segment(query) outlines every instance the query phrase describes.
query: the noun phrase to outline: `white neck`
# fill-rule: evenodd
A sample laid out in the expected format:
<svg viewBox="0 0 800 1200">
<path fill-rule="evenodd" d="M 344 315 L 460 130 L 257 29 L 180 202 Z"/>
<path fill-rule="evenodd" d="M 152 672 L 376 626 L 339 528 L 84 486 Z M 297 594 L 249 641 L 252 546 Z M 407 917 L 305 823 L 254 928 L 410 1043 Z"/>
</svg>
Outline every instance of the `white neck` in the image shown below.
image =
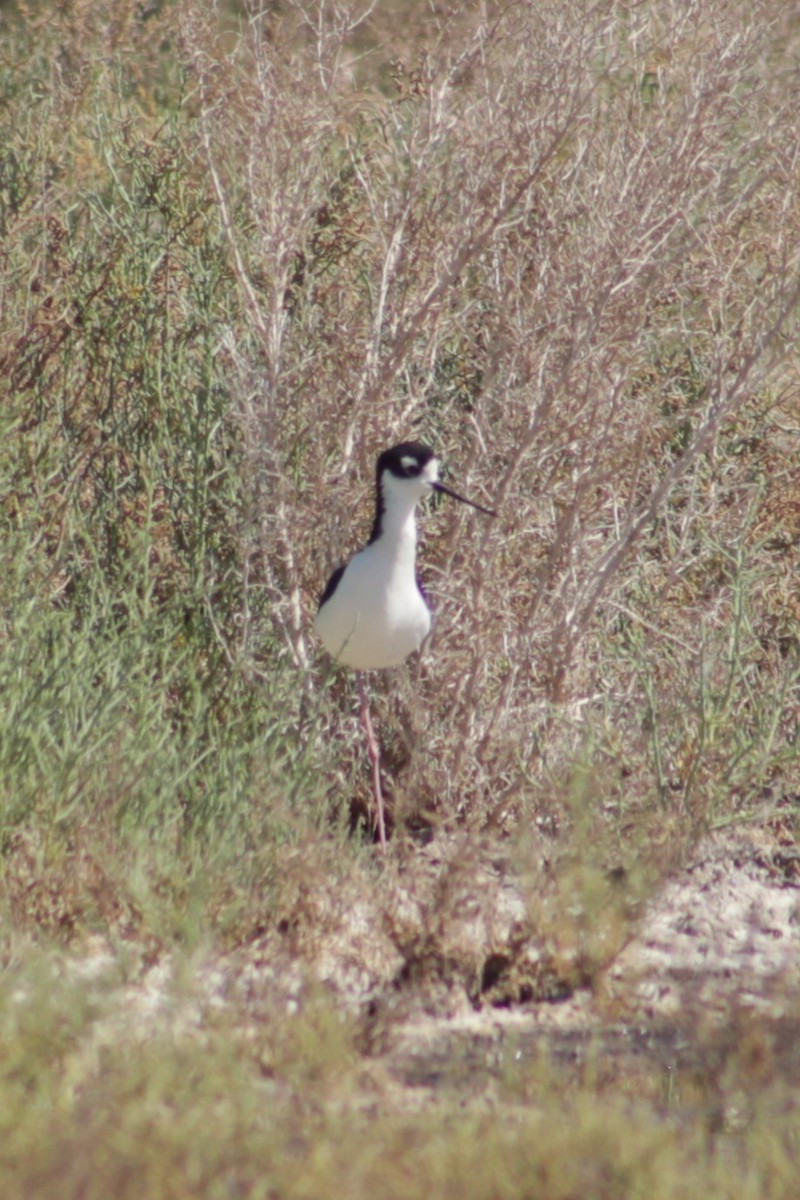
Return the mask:
<svg viewBox="0 0 800 1200">
<path fill-rule="evenodd" d="M 395 496 L 389 502 L 385 508 L 382 518 L 382 536 L 393 541 L 401 541 L 415 546 L 417 533 L 415 515 L 416 499 L 412 497 L 399 497 Z"/>
<path fill-rule="evenodd" d="M 417 537 L 415 510 L 420 497 L 416 488 L 409 488 L 405 481 L 398 481 L 387 475 L 383 481 L 383 511 L 381 519 L 381 535 L 377 544 L 382 553 L 394 559 L 398 563 L 414 571 Z"/>
</svg>

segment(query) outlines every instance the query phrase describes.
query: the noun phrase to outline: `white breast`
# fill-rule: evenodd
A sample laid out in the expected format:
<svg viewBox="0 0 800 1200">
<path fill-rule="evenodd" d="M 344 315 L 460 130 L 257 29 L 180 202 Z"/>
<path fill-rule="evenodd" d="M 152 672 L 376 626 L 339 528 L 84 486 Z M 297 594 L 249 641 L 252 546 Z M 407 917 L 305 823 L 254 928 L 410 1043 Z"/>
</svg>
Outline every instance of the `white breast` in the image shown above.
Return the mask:
<svg viewBox="0 0 800 1200">
<path fill-rule="evenodd" d="M 315 620 L 315 630 L 328 653 L 339 662 L 357 670 L 396 666 L 419 647 L 430 630 L 431 620 L 430 612 L 419 590 L 415 575 L 413 543 L 408 547 L 410 554 L 398 554 L 396 545 L 391 549 L 378 541 L 367 546 L 350 560 L 333 594 L 320 609 Z"/>
</svg>

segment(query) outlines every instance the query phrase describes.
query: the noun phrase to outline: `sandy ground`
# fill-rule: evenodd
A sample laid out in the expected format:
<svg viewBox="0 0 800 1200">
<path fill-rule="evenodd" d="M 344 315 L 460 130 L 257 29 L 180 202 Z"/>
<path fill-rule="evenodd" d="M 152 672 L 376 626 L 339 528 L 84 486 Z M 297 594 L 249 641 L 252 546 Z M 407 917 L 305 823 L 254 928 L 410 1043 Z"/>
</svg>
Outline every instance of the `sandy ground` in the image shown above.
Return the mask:
<svg viewBox="0 0 800 1200">
<path fill-rule="evenodd" d="M 667 881 L 641 914 L 626 942 L 583 988 L 562 969 L 566 963 L 537 940 L 524 890 L 501 860 L 459 863 L 457 844 L 417 852 L 403 869 L 386 868 L 386 901 L 380 914 L 371 911 L 355 878 L 350 892 L 308 897 L 310 914 L 302 931 L 272 933 L 225 956 L 182 965 L 179 978 L 167 958 L 132 973 L 118 986 L 117 1016 L 98 1023 L 96 1040 L 144 1036 L 156 1025 L 178 1033 L 200 1029 L 214 1010 L 255 1031 L 273 1026 L 277 1012 L 291 1016 L 322 991 L 358 1020 L 361 1049 L 401 1087 L 435 1087 L 446 1081 L 468 1088 L 545 1048 L 550 1060 L 568 1065 L 598 1051 L 626 1072 L 643 1061 L 671 1064 L 692 1059 L 700 1029 L 741 1030 L 744 1017 L 770 1027 L 774 1054 L 787 1074 L 800 1083 L 800 853 L 765 830 L 742 828 L 708 837 L 692 861 Z M 99 943 L 68 965 L 69 974 L 88 983 L 121 977 L 114 954 Z"/>
</svg>

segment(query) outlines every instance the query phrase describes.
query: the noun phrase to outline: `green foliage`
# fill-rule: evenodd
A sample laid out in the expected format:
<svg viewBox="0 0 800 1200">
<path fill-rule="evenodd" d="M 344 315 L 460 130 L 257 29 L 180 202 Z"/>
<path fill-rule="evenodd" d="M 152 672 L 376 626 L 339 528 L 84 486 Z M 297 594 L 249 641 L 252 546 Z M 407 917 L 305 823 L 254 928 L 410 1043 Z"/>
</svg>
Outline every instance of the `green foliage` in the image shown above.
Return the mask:
<svg viewBox="0 0 800 1200">
<path fill-rule="evenodd" d="M 5 109 L 2 205 L 6 242 L 3 435 L 0 456 L 3 557 L 0 603 L 3 631 L 0 766 L 3 830 L 23 822 L 73 832 L 107 813 L 147 830 L 213 831 L 241 822 L 254 791 L 283 789 L 301 752 L 293 733 L 300 698 L 296 675 L 272 651 L 263 589 L 247 598 L 248 612 L 262 625 L 261 645 L 244 657 L 237 651 L 244 600 L 241 569 L 246 500 L 241 433 L 234 412 L 222 335 L 238 311 L 216 213 L 201 174 L 191 169 L 180 93 L 152 120 L 128 74 L 122 66 L 84 82 L 64 137 L 52 89 L 43 88 L 20 130 L 14 123 L 23 106 Z M 25 100 L 40 60 L 35 56 L 26 81 L 21 64 L 5 69 L 6 91 Z M 41 197 L 43 171 L 50 177 L 51 196 Z M 25 144 L 35 124 L 39 143 Z M 271 669 L 256 677 L 266 657 Z"/>
</svg>

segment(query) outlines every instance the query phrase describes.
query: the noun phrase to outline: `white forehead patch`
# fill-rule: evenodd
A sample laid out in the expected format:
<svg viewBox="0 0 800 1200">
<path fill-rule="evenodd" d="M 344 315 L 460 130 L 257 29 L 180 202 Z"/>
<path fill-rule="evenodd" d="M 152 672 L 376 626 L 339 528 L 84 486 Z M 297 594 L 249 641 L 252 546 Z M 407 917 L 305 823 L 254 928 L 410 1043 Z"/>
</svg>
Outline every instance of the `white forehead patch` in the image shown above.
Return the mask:
<svg viewBox="0 0 800 1200">
<path fill-rule="evenodd" d="M 438 478 L 438 463 L 436 458 L 431 458 L 423 469 L 421 474 L 423 479 L 427 482 L 435 482 Z"/>
</svg>

